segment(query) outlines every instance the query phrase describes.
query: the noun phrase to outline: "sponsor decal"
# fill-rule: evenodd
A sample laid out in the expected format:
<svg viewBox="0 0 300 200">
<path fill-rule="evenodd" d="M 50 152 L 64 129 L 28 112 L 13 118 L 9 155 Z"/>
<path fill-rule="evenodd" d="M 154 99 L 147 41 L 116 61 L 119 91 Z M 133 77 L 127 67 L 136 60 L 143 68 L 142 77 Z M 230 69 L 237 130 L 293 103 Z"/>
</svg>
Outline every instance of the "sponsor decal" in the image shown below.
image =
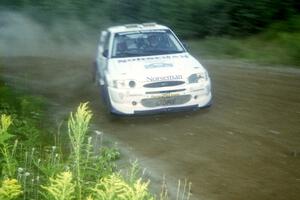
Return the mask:
<svg viewBox="0 0 300 200">
<path fill-rule="evenodd" d="M 149 77 L 146 77 L 147 81 L 152 82 L 161 81 L 165 81 L 178 80 L 183 79 L 183 76 L 181 75 L 169 75 L 171 76 L 156 77 L 151 77 L 153 76 Z"/>
<path fill-rule="evenodd" d="M 119 59 L 118 62 L 119 63 L 136 62 L 134 61 L 147 61 L 151 60 L 166 59 L 181 58 L 189 58 L 189 56 L 187 55 L 183 55 L 177 56 L 179 55 L 167 55 L 165 56 L 158 56 L 152 57 L 154 56 L 148 57 L 143 57 L 135 58 Z"/>
<path fill-rule="evenodd" d="M 146 69 L 159 68 L 169 67 L 173 67 L 173 64 L 167 63 L 151 63 L 153 64 L 149 64 L 145 65 L 145 67 Z"/>
</svg>

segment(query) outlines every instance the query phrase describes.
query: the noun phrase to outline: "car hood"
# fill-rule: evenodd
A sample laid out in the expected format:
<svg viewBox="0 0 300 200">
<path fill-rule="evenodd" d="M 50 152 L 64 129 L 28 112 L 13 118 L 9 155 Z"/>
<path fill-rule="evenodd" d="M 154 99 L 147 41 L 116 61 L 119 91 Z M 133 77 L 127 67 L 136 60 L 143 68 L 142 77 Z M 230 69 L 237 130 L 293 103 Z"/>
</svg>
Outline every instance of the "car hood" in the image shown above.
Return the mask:
<svg viewBox="0 0 300 200">
<path fill-rule="evenodd" d="M 203 67 L 194 57 L 187 53 L 182 53 L 180 54 L 173 54 L 154 56 L 139 57 L 121 58 L 114 58 L 109 60 L 108 67 L 110 75 L 114 77 L 118 77 L 121 79 L 130 79 L 139 80 L 145 82 L 150 82 L 163 81 L 174 80 L 185 79 L 193 73 L 205 72 L 205 69 Z"/>
</svg>

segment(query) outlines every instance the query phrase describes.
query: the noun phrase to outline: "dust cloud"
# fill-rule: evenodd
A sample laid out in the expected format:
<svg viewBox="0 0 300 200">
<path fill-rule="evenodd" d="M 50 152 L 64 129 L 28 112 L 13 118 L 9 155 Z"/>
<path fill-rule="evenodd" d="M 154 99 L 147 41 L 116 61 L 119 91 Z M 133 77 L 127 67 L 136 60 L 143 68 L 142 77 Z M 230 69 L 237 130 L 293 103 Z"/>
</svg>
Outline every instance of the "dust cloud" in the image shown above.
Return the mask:
<svg viewBox="0 0 300 200">
<path fill-rule="evenodd" d="M 50 24 L 46 25 L 41 23 L 30 15 L 19 12 L 5 11 L 0 11 L 0 56 L 31 56 L 54 57 L 93 57 L 96 52 L 97 45 L 101 24 L 97 27 L 92 28 L 84 24 L 84 22 L 74 19 L 67 19 L 59 18 Z"/>
</svg>

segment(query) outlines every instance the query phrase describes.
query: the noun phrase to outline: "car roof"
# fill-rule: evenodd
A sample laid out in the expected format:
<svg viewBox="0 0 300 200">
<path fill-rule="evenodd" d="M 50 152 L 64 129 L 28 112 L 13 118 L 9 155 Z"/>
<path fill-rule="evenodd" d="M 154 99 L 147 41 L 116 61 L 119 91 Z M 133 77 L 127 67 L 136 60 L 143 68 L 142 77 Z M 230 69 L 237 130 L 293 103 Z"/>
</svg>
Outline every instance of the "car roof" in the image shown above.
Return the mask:
<svg viewBox="0 0 300 200">
<path fill-rule="evenodd" d="M 128 24 L 117 26 L 109 27 L 107 30 L 112 33 L 127 32 L 135 31 L 148 30 L 160 30 L 162 29 L 169 30 L 169 28 L 165 26 L 154 23 L 144 23 L 142 24 Z"/>
</svg>

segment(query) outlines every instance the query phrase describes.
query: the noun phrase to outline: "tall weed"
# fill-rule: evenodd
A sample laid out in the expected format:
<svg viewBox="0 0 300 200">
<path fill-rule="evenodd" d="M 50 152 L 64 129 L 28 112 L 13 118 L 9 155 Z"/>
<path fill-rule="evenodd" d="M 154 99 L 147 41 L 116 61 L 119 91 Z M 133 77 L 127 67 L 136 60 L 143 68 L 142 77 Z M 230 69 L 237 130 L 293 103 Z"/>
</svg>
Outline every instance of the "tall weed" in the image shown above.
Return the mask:
<svg viewBox="0 0 300 200">
<path fill-rule="evenodd" d="M 111 175 L 100 180 L 92 190 L 92 199 L 97 200 L 154 200 L 154 197 L 149 193 L 148 189 L 149 181 L 147 182 L 142 182 L 141 178 L 132 183 L 134 184 L 132 186 L 127 183 L 126 182 L 120 174 L 115 173 Z"/>
<path fill-rule="evenodd" d="M 71 114 L 68 123 L 68 132 L 73 151 L 74 157 L 75 172 L 76 186 L 78 190 L 78 198 L 81 199 L 82 191 L 82 186 L 81 181 L 82 177 L 81 170 L 81 163 L 82 163 L 84 158 L 83 158 L 81 153 L 84 143 L 85 138 L 92 115 L 91 111 L 87 109 L 87 103 L 83 103 L 85 104 L 80 104 L 74 116 L 71 112 Z"/>
<path fill-rule="evenodd" d="M 71 172 L 67 171 L 59 174 L 58 174 L 56 178 L 50 178 L 50 184 L 47 186 L 41 186 L 46 192 L 47 193 L 42 193 L 45 198 L 45 199 L 52 200 L 71 200 L 75 198 L 75 185 L 72 181 L 73 177 Z"/>
<path fill-rule="evenodd" d="M 0 199 L 3 200 L 13 200 L 18 198 L 22 193 L 21 187 L 17 180 L 15 179 L 6 179 L 1 183 L 0 192 Z"/>
<path fill-rule="evenodd" d="M 10 150 L 15 148 L 11 148 L 9 141 L 13 136 L 14 135 L 9 134 L 8 131 L 9 128 L 12 123 L 11 117 L 3 114 L 3 115 L 0 116 L 0 152 L 4 159 L 4 163 L 3 172 L 4 175 L 12 178 L 15 172 L 16 165 L 16 161 L 13 156 L 13 151 Z"/>
</svg>

